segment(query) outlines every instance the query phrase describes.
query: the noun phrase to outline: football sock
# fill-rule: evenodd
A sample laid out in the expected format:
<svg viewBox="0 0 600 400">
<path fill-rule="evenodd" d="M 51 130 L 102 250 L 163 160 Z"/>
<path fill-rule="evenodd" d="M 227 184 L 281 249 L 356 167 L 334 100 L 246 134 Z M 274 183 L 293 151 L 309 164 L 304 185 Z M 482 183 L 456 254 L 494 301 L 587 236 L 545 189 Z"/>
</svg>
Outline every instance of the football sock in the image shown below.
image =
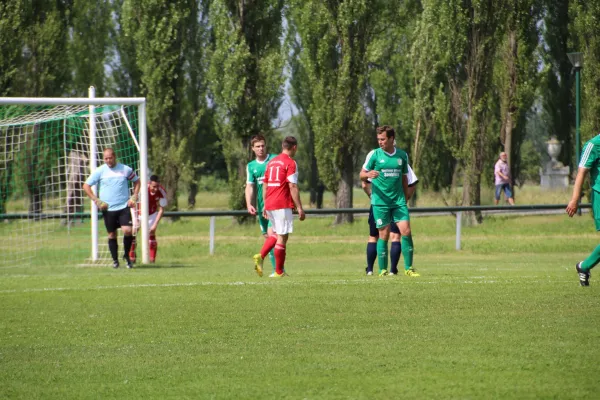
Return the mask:
<svg viewBox="0 0 600 400">
<path fill-rule="evenodd" d="M 131 248 L 129 253 L 130 259 L 134 260 L 135 258 L 136 242 L 136 238 L 137 237 L 133 236 L 133 240 L 131 244 Z"/>
<path fill-rule="evenodd" d="M 274 250 L 271 250 L 268 255 L 273 269 L 273 272 L 275 272 L 276 266 L 276 262 L 274 252 Z"/>
<path fill-rule="evenodd" d="M 580 265 L 581 270 L 586 271 L 588 271 L 595 266 L 600 262 L 600 246 L 599 244 L 593 251 Z"/>
<path fill-rule="evenodd" d="M 401 244 L 402 248 L 404 251 L 404 260 L 405 270 L 408 270 L 411 266 L 412 268 L 413 258 L 413 243 L 412 236 L 410 235 L 408 236 L 402 236 L 401 239 Z"/>
<path fill-rule="evenodd" d="M 284 270 L 284 266 L 286 254 L 286 245 L 284 244 L 276 244 L 274 250 L 274 254 L 276 262 L 276 273 L 280 275 L 283 274 Z"/>
<path fill-rule="evenodd" d="M 376 246 L 377 248 L 378 264 L 380 273 L 383 270 L 387 270 L 388 260 L 388 245 L 387 247 L 388 242 L 382 239 L 378 239 Z"/>
<path fill-rule="evenodd" d="M 373 270 L 375 259 L 376 261 L 377 255 L 377 243 L 375 242 L 369 242 L 368 241 L 366 250 L 367 262 L 367 269 L 371 271 Z"/>
<path fill-rule="evenodd" d="M 118 261 L 118 245 L 116 237 L 115 239 L 108 239 L 108 244 L 111 255 L 113 259 L 113 261 Z"/>
<path fill-rule="evenodd" d="M 272 235 L 268 237 L 267 237 L 260 252 L 261 257 L 264 259 L 271 250 L 275 247 L 277 241 L 277 237 L 276 235 Z M 276 260 L 276 255 L 275 258 Z"/>
<path fill-rule="evenodd" d="M 155 235 L 150 235 L 149 240 L 149 251 L 150 261 L 153 262 L 155 261 L 157 253 L 157 249 L 158 245 Z"/>
<path fill-rule="evenodd" d="M 401 244 L 400 242 L 392 241 L 390 251 L 391 271 L 397 272 L 398 269 L 397 269 L 401 254 Z"/>
<path fill-rule="evenodd" d="M 123 242 L 124 244 L 124 253 L 125 257 L 129 258 L 129 253 L 131 249 L 134 236 L 124 236 Z"/>
</svg>

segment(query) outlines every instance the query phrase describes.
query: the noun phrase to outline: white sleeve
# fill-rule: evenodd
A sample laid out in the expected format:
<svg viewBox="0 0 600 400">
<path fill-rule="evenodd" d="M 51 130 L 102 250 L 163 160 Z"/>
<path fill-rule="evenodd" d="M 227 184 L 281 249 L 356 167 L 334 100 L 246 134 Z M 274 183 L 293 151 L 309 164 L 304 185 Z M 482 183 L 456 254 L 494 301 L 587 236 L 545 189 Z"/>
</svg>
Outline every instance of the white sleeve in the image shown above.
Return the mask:
<svg viewBox="0 0 600 400">
<path fill-rule="evenodd" d="M 416 184 L 418 181 L 418 179 L 416 175 L 412 169 L 410 165 L 408 165 L 408 173 L 405 175 L 407 175 L 408 183 L 409 186 L 412 185 Z"/>
<path fill-rule="evenodd" d="M 371 150 L 367 155 L 364 163 L 362 167 L 362 169 L 366 171 L 370 171 L 370 170 L 367 166 L 368 163 L 370 159 L 373 155 L 375 151 L 376 150 Z"/>
</svg>

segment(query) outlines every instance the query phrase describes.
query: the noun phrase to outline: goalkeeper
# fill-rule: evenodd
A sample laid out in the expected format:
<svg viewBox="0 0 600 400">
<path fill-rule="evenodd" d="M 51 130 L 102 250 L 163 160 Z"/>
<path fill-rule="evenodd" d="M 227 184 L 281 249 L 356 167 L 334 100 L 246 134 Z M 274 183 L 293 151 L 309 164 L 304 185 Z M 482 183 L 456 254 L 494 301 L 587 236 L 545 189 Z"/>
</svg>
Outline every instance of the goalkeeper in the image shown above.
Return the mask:
<svg viewBox="0 0 600 400">
<path fill-rule="evenodd" d="M 119 265 L 117 237 L 117 229 L 121 227 L 124 237 L 124 257 L 128 268 L 133 268 L 133 264 L 129 257 L 129 253 L 133 241 L 132 228 L 132 218 L 129 208 L 135 206 L 140 188 L 140 181 L 134 170 L 130 167 L 117 162 L 116 155 L 112 148 L 106 148 L 103 152 L 103 159 L 105 164 L 95 170 L 86 181 L 83 186 L 84 191 L 103 213 L 104 222 L 108 235 L 108 243 L 113 262 L 113 267 L 118 269 Z M 99 184 L 99 198 L 94 194 L 91 187 Z M 129 181 L 133 182 L 133 195 L 129 197 Z"/>
</svg>

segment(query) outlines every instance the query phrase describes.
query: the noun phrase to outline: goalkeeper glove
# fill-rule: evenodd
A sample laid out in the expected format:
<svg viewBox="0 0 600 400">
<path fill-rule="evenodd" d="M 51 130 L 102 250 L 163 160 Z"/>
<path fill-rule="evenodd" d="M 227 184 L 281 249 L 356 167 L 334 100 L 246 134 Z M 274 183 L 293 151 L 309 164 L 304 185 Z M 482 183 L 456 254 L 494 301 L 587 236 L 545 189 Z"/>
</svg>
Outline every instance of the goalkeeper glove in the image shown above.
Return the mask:
<svg viewBox="0 0 600 400">
<path fill-rule="evenodd" d="M 108 204 L 105 202 L 99 199 L 98 199 L 94 201 L 96 202 L 95 203 L 99 209 L 104 210 L 108 208 Z"/>
<path fill-rule="evenodd" d="M 138 196 L 135 194 L 131 196 L 129 200 L 133 203 L 135 204 L 136 202 L 137 204 Z"/>
</svg>

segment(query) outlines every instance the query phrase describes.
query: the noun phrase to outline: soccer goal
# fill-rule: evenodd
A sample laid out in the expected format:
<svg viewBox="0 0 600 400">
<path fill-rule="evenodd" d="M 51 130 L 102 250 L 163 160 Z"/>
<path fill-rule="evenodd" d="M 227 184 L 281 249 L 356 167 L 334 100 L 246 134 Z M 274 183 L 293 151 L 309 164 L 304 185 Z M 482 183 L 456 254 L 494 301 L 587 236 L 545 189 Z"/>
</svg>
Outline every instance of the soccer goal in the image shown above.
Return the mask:
<svg viewBox="0 0 600 400">
<path fill-rule="evenodd" d="M 141 263 L 148 263 L 148 194 L 146 189 L 148 179 L 145 98 L 95 98 L 95 90 L 91 86 L 88 98 L 0 98 L 0 266 L 36 264 L 110 265 L 112 261 L 108 249 L 104 225 L 97 207 L 84 193 L 83 184 L 87 178 L 103 161 L 103 150 L 110 147 L 116 151 L 117 161 L 134 168 L 141 180 L 141 244 Z M 122 237 L 119 233 L 119 253 L 123 252 Z M 102 190 L 101 186 L 93 190 Z"/>
</svg>

